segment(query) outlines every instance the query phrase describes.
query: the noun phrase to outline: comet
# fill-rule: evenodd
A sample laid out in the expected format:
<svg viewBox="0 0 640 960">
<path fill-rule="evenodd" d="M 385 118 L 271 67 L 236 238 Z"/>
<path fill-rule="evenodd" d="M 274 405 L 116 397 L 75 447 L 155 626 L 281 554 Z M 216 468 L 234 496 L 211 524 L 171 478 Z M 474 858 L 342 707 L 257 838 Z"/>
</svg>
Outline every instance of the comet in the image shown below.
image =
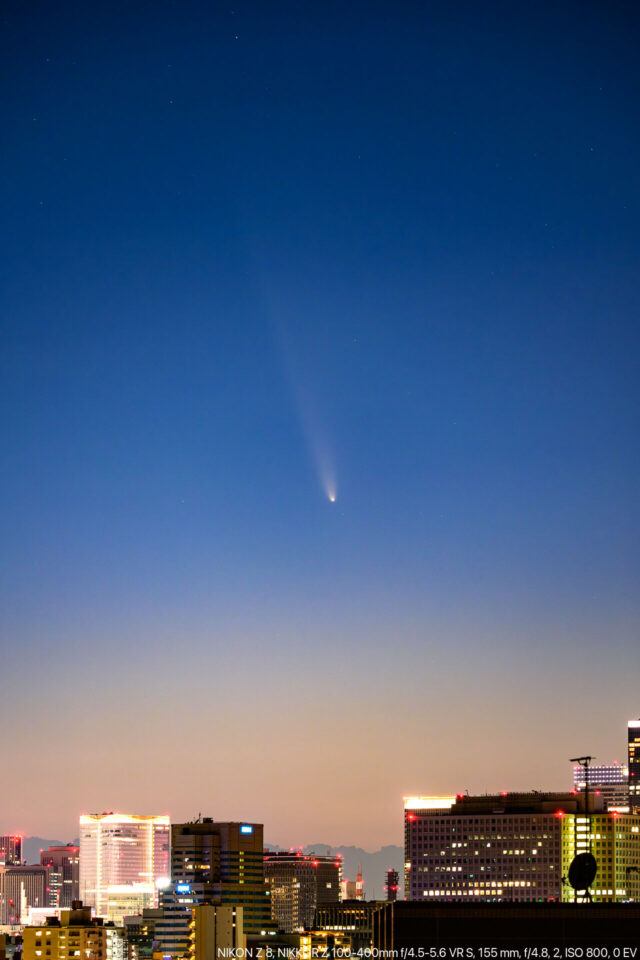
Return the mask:
<svg viewBox="0 0 640 960">
<path fill-rule="evenodd" d="M 332 504 L 337 501 L 337 481 L 332 446 L 328 428 L 321 411 L 322 406 L 312 388 L 309 367 L 305 365 L 294 347 L 291 334 L 283 320 L 273 320 L 275 338 L 281 357 L 284 371 L 290 387 L 301 429 L 320 488 Z"/>
</svg>

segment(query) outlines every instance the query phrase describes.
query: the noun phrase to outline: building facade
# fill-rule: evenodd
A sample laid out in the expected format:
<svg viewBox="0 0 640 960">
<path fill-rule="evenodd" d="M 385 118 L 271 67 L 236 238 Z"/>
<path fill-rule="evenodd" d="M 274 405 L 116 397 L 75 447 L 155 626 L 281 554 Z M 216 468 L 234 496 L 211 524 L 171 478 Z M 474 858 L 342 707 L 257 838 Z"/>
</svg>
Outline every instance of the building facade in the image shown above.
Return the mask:
<svg viewBox="0 0 640 960">
<path fill-rule="evenodd" d="M 615 763 L 606 765 L 593 765 L 588 768 L 588 789 L 602 797 L 605 808 L 624 806 L 628 804 L 629 782 L 628 769 L 620 764 Z M 584 792 L 587 785 L 587 777 L 586 768 L 577 764 L 573 769 L 573 778 L 574 788 L 579 792 Z"/>
<path fill-rule="evenodd" d="M 200 905 L 194 907 L 191 912 L 188 954 L 189 960 L 218 960 L 221 956 L 233 957 L 238 948 L 244 948 L 243 908 L 229 905 Z"/>
<path fill-rule="evenodd" d="M 590 793 L 588 810 L 584 793 L 573 792 L 565 794 L 532 793 L 491 796 L 446 798 L 447 810 L 442 810 L 443 798 L 405 798 L 405 819 L 406 889 L 410 900 L 457 901 L 467 902 L 471 899 L 520 902 L 573 901 L 615 902 L 640 900 L 640 815 L 615 809 L 605 810 L 602 796 Z M 569 869 L 575 855 L 590 852 L 597 862 L 597 872 L 589 892 L 576 892 L 568 881 Z"/>
<path fill-rule="evenodd" d="M 156 925 L 157 939 L 164 956 L 184 957 L 189 948 L 189 928 L 193 908 L 202 905 L 216 906 L 226 905 L 243 908 L 243 928 L 246 933 L 259 934 L 270 925 L 270 909 L 264 877 L 263 846 L 263 825 L 237 822 L 217 822 L 208 817 L 194 822 L 171 825 L 171 884 L 161 892 L 160 901 L 164 916 Z"/>
<path fill-rule="evenodd" d="M 21 835 L 6 835 L 0 837 L 0 865 L 19 865 L 22 861 L 22 839 Z"/>
<path fill-rule="evenodd" d="M 0 924 L 11 925 L 26 923 L 29 908 L 48 906 L 49 869 L 41 865 L 15 865 L 13 866 L 0 868 Z"/>
<path fill-rule="evenodd" d="M 100 918 L 91 918 L 91 909 L 76 901 L 70 910 L 62 910 L 60 919 L 50 918 L 45 924 L 23 928 L 23 960 L 41 960 L 48 957 L 52 960 L 70 960 L 77 957 L 90 958 L 94 960 L 125 960 L 125 942 L 123 929 L 105 922 Z"/>
<path fill-rule="evenodd" d="M 405 797 L 405 897 L 410 900 L 491 900 L 536 901 L 560 900 L 562 892 L 562 820 L 565 813 L 578 811 L 585 798 L 576 794 L 514 793 L 477 797 Z"/>
<path fill-rule="evenodd" d="M 123 924 L 125 943 L 125 960 L 152 960 L 154 952 L 155 940 L 155 925 L 157 920 L 162 917 L 162 911 L 158 908 L 150 908 L 145 910 L 139 915 L 127 916 L 123 917 Z"/>
<path fill-rule="evenodd" d="M 70 908 L 72 903 L 80 899 L 79 890 L 79 847 L 71 845 L 64 846 L 52 846 L 46 851 L 42 850 L 40 860 L 42 865 L 49 867 L 49 906 L 56 908 Z"/>
<path fill-rule="evenodd" d="M 316 909 L 320 905 L 339 902 L 341 898 L 342 866 L 340 858 L 292 853 L 266 851 L 264 859 L 265 876 L 271 907 L 271 918 L 283 932 L 289 933 L 312 928 Z"/>
<path fill-rule="evenodd" d="M 628 721 L 628 764 L 629 786 L 629 802 L 631 806 L 640 807 L 640 719 Z"/>
<path fill-rule="evenodd" d="M 315 929 L 324 931 L 342 936 L 348 936 L 352 952 L 362 954 L 371 948 L 373 940 L 373 930 L 374 916 L 384 901 L 345 900 L 338 904 L 327 904 L 317 907 L 314 924 Z"/>
<path fill-rule="evenodd" d="M 392 902 L 397 900 L 399 887 L 399 875 L 397 870 L 389 869 L 386 873 L 385 891 L 387 895 L 386 900 Z"/>
<path fill-rule="evenodd" d="M 158 906 L 158 887 L 169 880 L 170 821 L 168 816 L 143 816 L 114 813 L 80 816 L 79 876 L 80 896 L 86 905 L 94 908 L 97 915 L 119 924 L 125 915 L 141 913 L 143 909 Z"/>
<path fill-rule="evenodd" d="M 562 888 L 562 900 L 568 902 L 583 902 L 588 899 L 597 902 L 623 902 L 640 900 L 640 814 L 620 813 L 614 810 L 582 814 L 568 814 L 562 818 L 562 876 L 567 877 L 571 863 L 577 854 L 590 853 L 595 857 L 598 868 L 588 896 L 585 892 L 577 891 L 566 882 Z"/>
</svg>

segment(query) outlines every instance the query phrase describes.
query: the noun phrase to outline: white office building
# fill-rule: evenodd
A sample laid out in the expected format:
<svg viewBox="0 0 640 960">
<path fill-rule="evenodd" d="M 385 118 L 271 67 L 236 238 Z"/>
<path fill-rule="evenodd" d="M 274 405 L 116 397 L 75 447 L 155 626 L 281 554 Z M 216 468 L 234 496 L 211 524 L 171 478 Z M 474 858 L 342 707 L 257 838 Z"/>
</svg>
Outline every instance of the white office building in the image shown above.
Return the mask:
<svg viewBox="0 0 640 960">
<path fill-rule="evenodd" d="M 105 813 L 93 815 L 81 815 L 80 823 L 80 897 L 84 904 L 90 906 L 95 914 L 120 925 L 124 916 L 141 913 L 143 909 L 156 907 L 158 903 L 158 890 L 169 878 L 170 840 L 170 820 L 168 816 L 147 816 L 116 813 Z"/>
</svg>

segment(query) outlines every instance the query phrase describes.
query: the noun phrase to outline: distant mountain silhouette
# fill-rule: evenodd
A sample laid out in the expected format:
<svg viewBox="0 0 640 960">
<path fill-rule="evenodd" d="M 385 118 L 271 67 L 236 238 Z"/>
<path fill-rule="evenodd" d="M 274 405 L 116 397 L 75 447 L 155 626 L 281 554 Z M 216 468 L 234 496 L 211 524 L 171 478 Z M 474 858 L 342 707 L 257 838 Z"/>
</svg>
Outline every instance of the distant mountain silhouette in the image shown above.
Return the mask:
<svg viewBox="0 0 640 960">
<path fill-rule="evenodd" d="M 29 864 L 40 863 L 40 851 L 48 849 L 51 846 L 59 846 L 68 843 L 78 844 L 78 840 L 65 841 L 55 840 L 38 837 L 24 837 L 22 844 L 22 858 Z"/>
<path fill-rule="evenodd" d="M 373 853 L 354 846 L 333 846 L 323 843 L 314 843 L 304 847 L 302 852 L 306 854 L 316 853 L 320 855 L 342 855 L 343 865 L 343 879 L 355 880 L 360 864 L 362 868 L 364 887 L 364 895 L 366 899 L 386 899 L 386 871 L 391 868 L 398 871 L 400 888 L 398 892 L 398 899 L 403 898 L 404 862 L 404 852 L 402 847 L 393 845 L 385 846 Z M 269 849 L 276 850 L 289 849 L 273 844 L 265 844 Z"/>
<path fill-rule="evenodd" d="M 402 847 L 393 845 L 384 846 L 379 851 L 371 852 L 355 846 L 333 846 L 323 843 L 314 843 L 303 847 L 303 853 L 336 856 L 341 853 L 343 862 L 343 879 L 355 880 L 360 864 L 362 868 L 364 885 L 364 895 L 366 899 L 386 899 L 386 892 L 384 888 L 386 881 L 386 871 L 391 868 L 398 871 L 400 888 L 398 892 L 399 899 L 403 897 L 404 863 L 404 852 Z M 63 841 L 38 837 L 24 837 L 22 858 L 31 864 L 40 862 L 40 851 L 49 847 L 69 843 L 78 844 L 78 840 Z M 271 850 L 289 849 L 280 847 L 276 844 L 265 844 Z"/>
</svg>

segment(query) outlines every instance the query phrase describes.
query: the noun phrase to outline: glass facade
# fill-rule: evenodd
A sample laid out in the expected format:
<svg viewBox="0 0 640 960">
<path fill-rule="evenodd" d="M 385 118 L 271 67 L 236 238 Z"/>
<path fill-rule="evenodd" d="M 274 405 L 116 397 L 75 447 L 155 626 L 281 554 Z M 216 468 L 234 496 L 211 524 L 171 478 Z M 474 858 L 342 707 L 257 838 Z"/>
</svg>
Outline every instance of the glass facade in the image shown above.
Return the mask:
<svg viewBox="0 0 640 960">
<path fill-rule="evenodd" d="M 80 819 L 80 897 L 84 904 L 92 907 L 97 915 L 119 923 L 124 915 L 139 913 L 145 908 L 158 906 L 158 884 L 169 876 L 170 821 L 168 816 L 141 816 L 111 813 L 99 815 L 83 815 Z"/>
</svg>

